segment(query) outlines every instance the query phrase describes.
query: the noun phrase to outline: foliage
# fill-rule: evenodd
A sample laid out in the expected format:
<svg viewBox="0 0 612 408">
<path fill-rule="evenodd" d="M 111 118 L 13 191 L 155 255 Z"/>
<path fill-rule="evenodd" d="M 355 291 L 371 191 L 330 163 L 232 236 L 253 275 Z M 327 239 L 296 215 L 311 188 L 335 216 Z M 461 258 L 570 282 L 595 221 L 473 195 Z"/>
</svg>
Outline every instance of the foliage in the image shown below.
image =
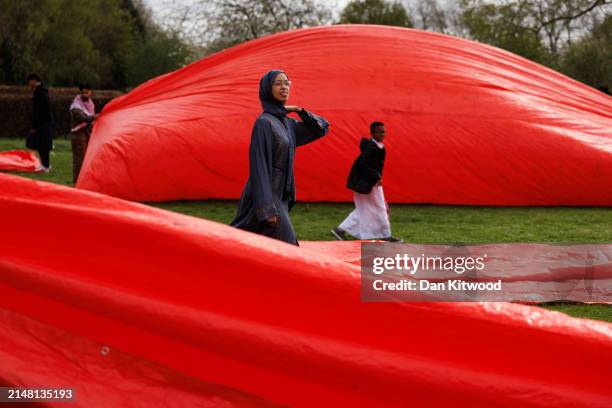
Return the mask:
<svg viewBox="0 0 612 408">
<path fill-rule="evenodd" d="M 535 11 L 525 3 L 521 8 L 512 3 L 506 4 L 497 4 L 479 1 L 462 0 L 463 10 L 460 17 L 462 23 L 466 28 L 473 39 L 502 48 L 537 62 L 546 63 L 550 57 L 539 34 L 531 25 L 527 23 Z"/>
<path fill-rule="evenodd" d="M 612 15 L 605 17 L 605 20 L 595 26 L 592 32 L 577 42 L 569 46 L 562 59 L 561 70 L 568 75 L 578 80 L 595 87 L 600 86 L 607 86 L 612 90 Z"/>
<path fill-rule="evenodd" d="M 208 52 L 213 52 L 250 40 L 275 33 L 301 28 L 326 24 L 331 21 L 331 12 L 323 5 L 313 0 L 216 0 L 205 5 L 200 9 L 200 13 L 205 14 L 207 22 L 205 29 L 209 37 Z"/>
<path fill-rule="evenodd" d="M 415 27 L 423 30 L 434 31 L 446 34 L 450 34 L 461 35 L 457 29 L 459 25 L 457 19 L 457 7 L 452 7 L 448 3 L 444 6 L 436 0 L 417 0 L 412 3 L 409 14 L 414 17 L 415 23 Z"/>
<path fill-rule="evenodd" d="M 394 26 L 409 27 L 413 26 L 412 22 L 402 4 L 396 1 L 391 2 L 384 0 L 351 0 L 343 10 L 340 17 L 340 23 L 347 24 L 374 24 Z"/>
<path fill-rule="evenodd" d="M 146 9 L 139 1 L 123 0 L 93 0 L 83 1 L 61 0 L 0 0 L 0 81 L 11 84 L 22 84 L 28 72 L 38 72 L 49 85 L 73 86 L 82 81 L 90 82 L 94 87 L 113 88 L 123 88 L 136 85 L 146 78 L 141 66 L 146 63 L 141 58 L 153 55 L 151 75 L 157 75 L 167 68 L 173 69 L 183 64 L 188 56 L 185 45 L 177 40 L 176 36 L 160 31 L 152 22 Z"/>
<path fill-rule="evenodd" d="M 499 47 L 566 73 L 593 86 L 610 82 L 610 39 L 605 33 L 610 27 L 604 22 L 610 20 L 611 4 L 609 0 L 508 0 L 502 1 L 482 0 L 460 0 L 460 22 L 470 38 Z"/>
<path fill-rule="evenodd" d="M 127 73 L 127 84 L 139 84 L 165 73 L 173 71 L 180 68 L 190 62 L 194 57 L 194 53 L 191 47 L 183 41 L 177 33 L 156 30 L 153 32 L 149 32 L 142 44 L 136 49 L 128 60 Z"/>
<path fill-rule="evenodd" d="M 6 137 L 19 138 L 25 137 L 31 128 L 32 107 L 32 93 L 29 87 L 23 86 L 12 86 L 0 85 L 0 123 L 3 125 L 0 131 L 0 135 Z M 51 109 L 53 114 L 55 125 L 55 132 L 59 134 L 64 134 L 69 132 L 70 126 L 70 118 L 69 107 L 75 96 L 79 92 L 77 87 L 69 88 L 49 88 L 49 94 L 51 101 Z M 104 106 L 113 99 L 121 95 L 121 92 L 115 91 L 110 91 L 94 90 L 93 97 L 97 112 L 101 111 Z"/>
<path fill-rule="evenodd" d="M 181 67 L 195 58 L 197 53 L 208 54 L 250 40 L 278 32 L 332 23 L 332 11 L 323 0 L 200 0 L 183 4 L 178 11 L 164 16 L 159 24 L 153 21 L 150 11 L 141 0 L 0 0 L 0 83 L 22 84 L 28 72 L 38 72 L 50 86 L 74 86 L 82 81 L 90 82 L 94 87 L 119 89 L 130 88 L 156 76 Z M 611 85 L 610 17 L 612 13 L 612 0 L 351 0 L 341 12 L 337 23 L 380 24 L 420 28 L 473 39 L 502 48 L 556 69 L 590 85 Z"/>
</svg>

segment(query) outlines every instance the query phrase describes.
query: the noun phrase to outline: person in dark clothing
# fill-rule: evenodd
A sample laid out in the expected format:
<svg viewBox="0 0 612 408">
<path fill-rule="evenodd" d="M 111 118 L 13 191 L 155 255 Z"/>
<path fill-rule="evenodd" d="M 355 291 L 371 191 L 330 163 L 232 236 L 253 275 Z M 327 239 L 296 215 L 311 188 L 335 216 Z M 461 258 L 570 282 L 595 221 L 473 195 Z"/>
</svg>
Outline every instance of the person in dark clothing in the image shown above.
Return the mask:
<svg viewBox="0 0 612 408">
<path fill-rule="evenodd" d="M 53 143 L 53 116 L 51 110 L 51 106 L 48 91 L 37 74 L 33 73 L 27 76 L 27 83 L 33 91 L 33 107 L 31 131 L 35 136 L 36 143 L 42 166 L 35 170 L 48 172 L 51 168 L 50 163 L 50 153 Z"/>
<path fill-rule="evenodd" d="M 350 171 L 346 187 L 354 191 L 355 210 L 337 227 L 330 231 L 337 239 L 342 240 L 348 239 L 347 234 L 359 239 L 380 239 L 399 243 L 400 239 L 392 237 L 389 218 L 389 209 L 385 199 L 382 187 L 382 176 L 386 154 L 386 150 L 383 143 L 386 133 L 385 125 L 381 122 L 374 122 L 370 125 L 371 139 L 363 138 L 360 143 L 360 154 L 354 163 Z"/>
<path fill-rule="evenodd" d="M 241 196 L 236 216 L 230 225 L 242 229 L 264 235 L 293 244 L 299 245 L 289 217 L 289 212 L 295 202 L 294 161 L 295 148 L 317 140 L 328 133 L 329 123 L 323 118 L 300 107 L 286 105 L 289 95 L 291 83 L 283 70 L 271 70 L 260 79 L 259 98 L 264 109 L 255 122 L 252 132 L 249 154 L 249 176 Z M 297 113 L 301 121 L 287 117 L 287 113 Z"/>
<path fill-rule="evenodd" d="M 347 182 L 347 187 L 352 190 L 362 194 L 369 194 L 374 186 L 381 183 L 385 157 L 386 155 L 386 150 L 382 144 L 383 137 L 378 137 L 379 129 L 384 129 L 384 126 L 379 122 L 372 123 L 372 131 L 373 137 L 370 139 L 366 138 L 362 138 L 360 144 L 360 154 L 351 168 Z"/>
</svg>

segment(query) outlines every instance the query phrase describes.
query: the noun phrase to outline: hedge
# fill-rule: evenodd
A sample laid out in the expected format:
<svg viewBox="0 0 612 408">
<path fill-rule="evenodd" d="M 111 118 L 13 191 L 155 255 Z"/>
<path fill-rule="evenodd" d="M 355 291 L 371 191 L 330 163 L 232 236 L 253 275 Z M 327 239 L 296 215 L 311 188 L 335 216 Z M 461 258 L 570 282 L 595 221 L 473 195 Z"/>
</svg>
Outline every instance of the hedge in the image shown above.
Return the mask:
<svg viewBox="0 0 612 408">
<path fill-rule="evenodd" d="M 0 137 L 19 138 L 25 138 L 31 127 L 32 105 L 32 92 L 29 87 L 0 85 Z M 70 119 L 69 108 L 74 98 L 79 92 L 78 88 L 50 88 L 49 91 L 52 108 L 55 120 L 55 136 L 68 135 L 70 128 Z M 93 98 L 96 105 L 96 112 L 98 112 L 111 100 L 122 94 L 120 91 L 108 90 L 93 90 Z"/>
</svg>

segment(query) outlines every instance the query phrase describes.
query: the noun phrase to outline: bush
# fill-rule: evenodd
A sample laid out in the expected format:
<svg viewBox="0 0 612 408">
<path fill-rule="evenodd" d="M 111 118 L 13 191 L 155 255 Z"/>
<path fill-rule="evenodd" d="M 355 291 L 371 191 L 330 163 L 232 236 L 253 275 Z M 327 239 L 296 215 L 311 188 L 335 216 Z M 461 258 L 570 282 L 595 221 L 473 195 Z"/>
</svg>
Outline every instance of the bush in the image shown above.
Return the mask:
<svg viewBox="0 0 612 408">
<path fill-rule="evenodd" d="M 591 86 L 607 86 L 612 89 L 612 16 L 609 16 L 599 24 L 595 26 L 594 30 L 581 40 L 571 45 L 566 51 L 562 59 L 561 71 L 574 78 Z"/>
<path fill-rule="evenodd" d="M 3 126 L 0 130 L 0 137 L 21 138 L 25 138 L 31 127 L 32 107 L 32 93 L 29 87 L 9 86 L 4 86 L 0 85 L 0 122 Z M 69 108 L 75 96 L 79 92 L 78 88 L 50 88 L 49 91 L 53 113 L 55 118 L 56 125 L 55 130 L 55 136 L 66 135 L 70 132 L 70 119 Z M 94 90 L 94 100 L 96 104 L 96 111 L 99 112 L 110 100 L 122 94 L 118 91 L 108 90 Z"/>
</svg>

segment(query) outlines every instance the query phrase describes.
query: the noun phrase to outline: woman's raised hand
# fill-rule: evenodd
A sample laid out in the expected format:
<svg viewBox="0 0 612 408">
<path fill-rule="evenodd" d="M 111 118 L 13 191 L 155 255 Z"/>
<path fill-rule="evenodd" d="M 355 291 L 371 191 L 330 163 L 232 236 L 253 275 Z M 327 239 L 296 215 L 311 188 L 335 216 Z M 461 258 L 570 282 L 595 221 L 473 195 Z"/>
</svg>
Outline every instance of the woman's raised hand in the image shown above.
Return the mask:
<svg viewBox="0 0 612 408">
<path fill-rule="evenodd" d="M 285 108 L 289 113 L 293 112 L 297 113 L 302 110 L 302 108 L 298 106 L 290 105 L 286 105 Z"/>
<path fill-rule="evenodd" d="M 272 215 L 266 219 L 266 222 L 271 225 L 276 225 L 278 222 L 278 215 Z"/>
</svg>

